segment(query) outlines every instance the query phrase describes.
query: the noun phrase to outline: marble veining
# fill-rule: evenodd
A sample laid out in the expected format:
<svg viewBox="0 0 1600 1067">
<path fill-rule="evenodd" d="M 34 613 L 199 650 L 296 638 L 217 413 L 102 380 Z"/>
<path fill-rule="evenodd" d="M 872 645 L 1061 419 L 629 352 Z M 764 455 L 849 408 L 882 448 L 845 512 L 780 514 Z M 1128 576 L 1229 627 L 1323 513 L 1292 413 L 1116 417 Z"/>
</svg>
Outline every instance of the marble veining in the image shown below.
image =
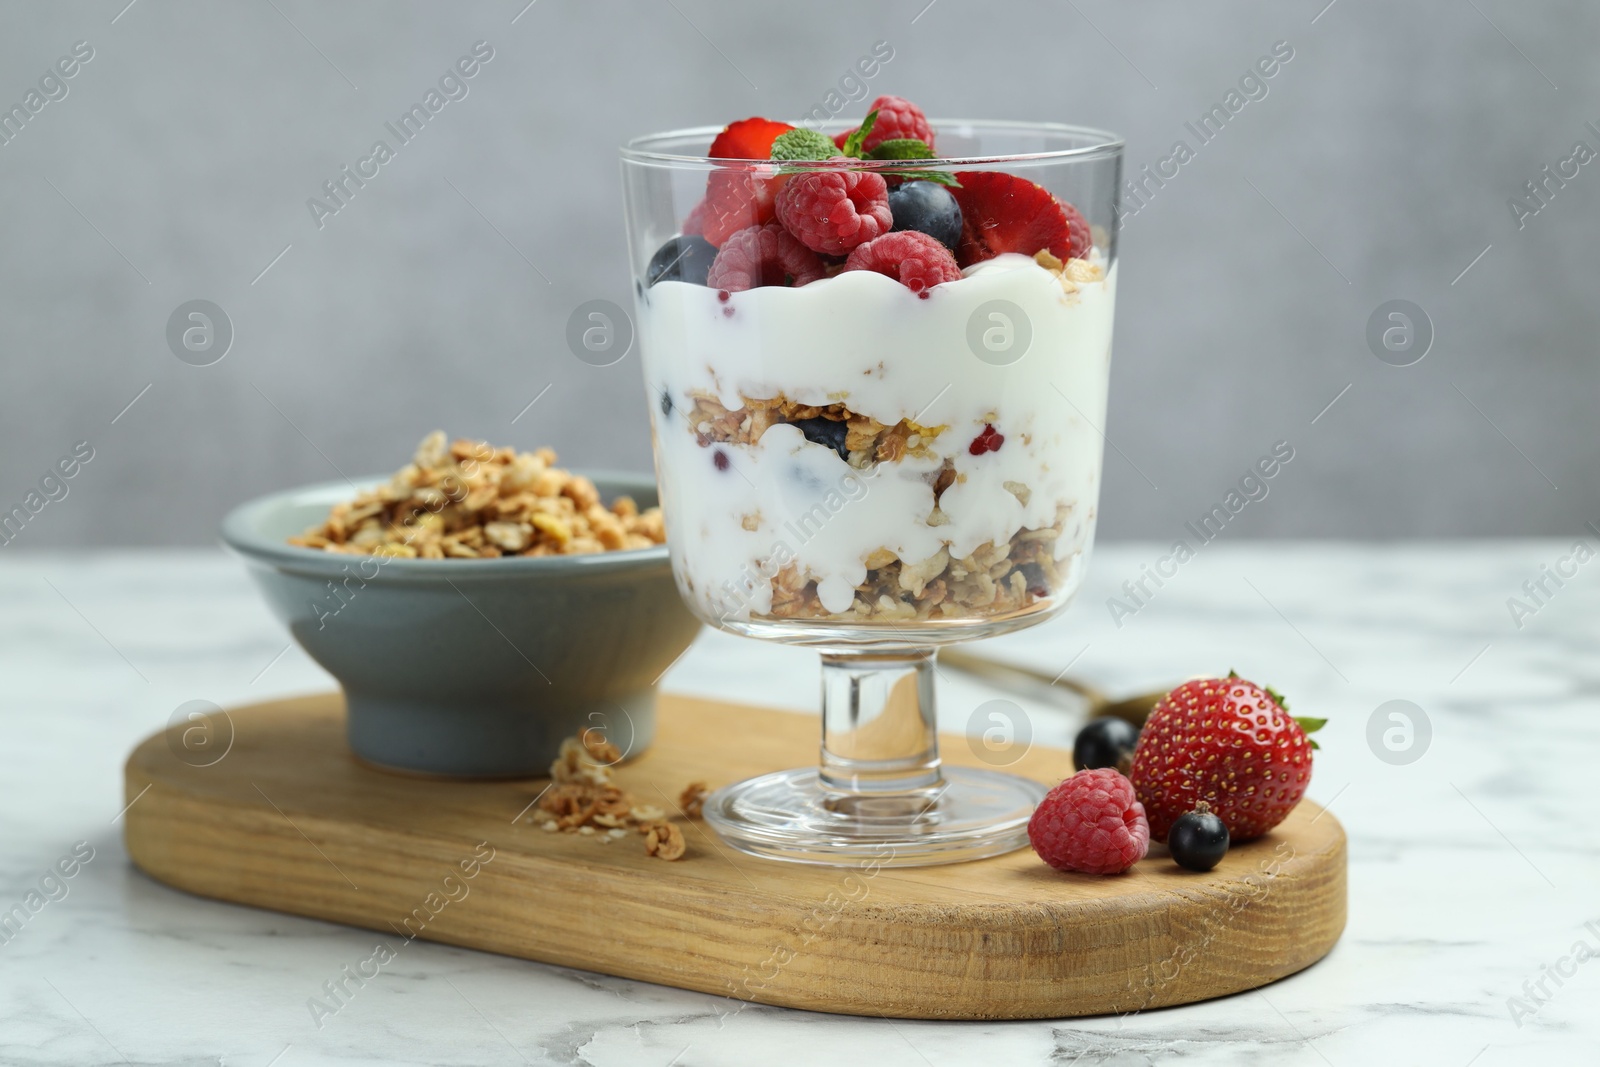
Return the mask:
<svg viewBox="0 0 1600 1067">
<path fill-rule="evenodd" d="M 784 1062 L 937 1065 L 971 1063 L 1472 1064 L 1596 1062 L 1600 1057 L 1600 962 L 1580 957 L 1579 942 L 1600 948 L 1600 846 L 1592 801 L 1600 744 L 1600 593 L 1583 573 L 1518 621 L 1507 604 L 1563 541 L 1389 544 L 1218 544 L 1187 565 L 1119 627 L 1106 604 L 1160 547 L 1116 544 L 1098 549 L 1083 596 L 1062 620 L 990 643 L 984 653 L 1085 678 L 1116 695 L 1232 668 L 1285 691 L 1297 712 L 1329 717 L 1309 795 L 1334 809 L 1350 835 L 1350 917 L 1345 937 L 1323 963 L 1263 990 L 1187 1007 L 1105 1018 L 1007 1023 L 939 1023 L 832 1016 L 785 1010 L 421 942 L 409 945 L 319 1027 L 306 1006 L 325 980 L 373 952 L 382 935 L 185 896 L 131 868 L 120 841 L 121 764 L 130 748 L 190 699 L 236 704 L 331 686 L 265 611 L 236 562 L 217 552 L 6 553 L 0 560 L 0 658 L 6 730 L 0 758 L 0 910 L 45 887 L 42 906 L 0 944 L 0 1063 L 11 1065 L 613 1064 L 744 1065 L 782 1055 Z M 675 691 L 767 704 L 816 703 L 813 655 L 707 632 L 662 682 Z M 1001 697 L 1019 706 L 1038 744 L 1067 744 L 1078 722 L 1070 700 L 1018 695 L 944 667 L 938 690 L 945 729 L 962 733 L 979 704 Z M 1368 717 L 1393 698 L 1415 702 L 1432 723 L 1427 754 L 1410 764 L 1387 764 L 1368 746 Z M 72 876 L 42 882 L 75 847 L 94 853 Z"/>
</svg>

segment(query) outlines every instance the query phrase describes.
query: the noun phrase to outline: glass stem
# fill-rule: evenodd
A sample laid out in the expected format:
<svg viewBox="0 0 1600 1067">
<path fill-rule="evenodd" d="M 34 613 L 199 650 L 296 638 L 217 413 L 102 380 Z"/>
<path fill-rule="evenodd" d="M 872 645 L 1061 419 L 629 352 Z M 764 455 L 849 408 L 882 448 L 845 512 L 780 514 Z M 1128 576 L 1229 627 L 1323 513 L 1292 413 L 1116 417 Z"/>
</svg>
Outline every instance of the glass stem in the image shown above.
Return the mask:
<svg viewBox="0 0 1600 1067">
<path fill-rule="evenodd" d="M 934 648 L 896 654 L 860 652 L 822 655 L 823 732 L 819 776 L 834 809 L 851 808 L 853 802 L 867 802 L 862 813 L 881 807 L 871 801 L 924 797 L 941 786 L 935 711 Z"/>
</svg>

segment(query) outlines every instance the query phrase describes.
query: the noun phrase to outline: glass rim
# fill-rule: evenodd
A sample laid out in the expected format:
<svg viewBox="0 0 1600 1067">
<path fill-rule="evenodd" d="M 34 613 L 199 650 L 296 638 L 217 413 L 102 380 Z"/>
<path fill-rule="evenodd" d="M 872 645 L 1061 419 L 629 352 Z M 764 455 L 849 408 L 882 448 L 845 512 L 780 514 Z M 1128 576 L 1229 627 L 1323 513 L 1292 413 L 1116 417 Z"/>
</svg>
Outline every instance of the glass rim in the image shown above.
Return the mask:
<svg viewBox="0 0 1600 1067">
<path fill-rule="evenodd" d="M 943 169 L 948 167 L 1048 161 L 1074 161 L 1115 157 L 1125 146 L 1125 140 L 1114 133 L 1094 127 L 1052 122 L 947 118 L 929 119 L 933 127 L 968 127 L 1011 132 L 1027 132 L 1073 136 L 1088 139 L 1090 143 L 1073 147 L 1035 152 L 962 156 L 945 156 L 923 159 L 891 160 L 853 160 L 851 164 L 873 169 Z M 637 163 L 695 165 L 709 167 L 724 166 L 731 163 L 773 163 L 771 159 L 757 160 L 734 159 L 653 151 L 647 145 L 682 139 L 703 139 L 707 143 L 723 130 L 723 126 L 696 126 L 646 134 L 630 139 L 620 147 L 623 160 Z M 782 161 L 785 167 L 806 168 L 829 167 L 838 164 L 825 161 Z M 849 122 L 835 120 L 810 127 L 821 131 L 833 125 L 842 130 L 852 128 Z"/>
</svg>

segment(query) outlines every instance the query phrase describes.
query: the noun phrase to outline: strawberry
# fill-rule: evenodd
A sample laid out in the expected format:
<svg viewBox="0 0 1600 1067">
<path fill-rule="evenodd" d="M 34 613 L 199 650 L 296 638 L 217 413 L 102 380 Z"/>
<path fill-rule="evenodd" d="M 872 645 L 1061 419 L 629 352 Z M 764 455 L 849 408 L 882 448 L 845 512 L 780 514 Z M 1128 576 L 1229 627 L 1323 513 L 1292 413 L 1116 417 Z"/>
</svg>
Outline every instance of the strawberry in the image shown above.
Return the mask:
<svg viewBox="0 0 1600 1067">
<path fill-rule="evenodd" d="M 1037 184 L 1009 174 L 997 172 L 959 172 L 955 176 L 960 186 L 951 189 L 962 212 L 963 230 L 956 257 L 963 268 L 1009 251 L 1030 256 L 1045 249 L 1061 260 L 1086 257 L 1092 244 L 1089 226 L 1077 210 Z"/>
<path fill-rule="evenodd" d="M 1259 837 L 1280 823 L 1300 801 L 1310 780 L 1314 743 L 1305 735 L 1321 727 L 1326 720 L 1291 718 L 1281 695 L 1231 674 L 1227 678 L 1191 680 L 1170 692 L 1155 705 L 1140 734 L 1129 775 L 1144 806 L 1154 840 L 1165 840 L 1174 820 L 1204 800 L 1221 819 L 1235 842 Z"/>
<path fill-rule="evenodd" d="M 711 158 L 761 160 L 769 158 L 773 143 L 779 135 L 795 128 L 788 124 L 756 117 L 730 123 L 713 141 L 708 153 Z"/>
<path fill-rule="evenodd" d="M 709 175 L 703 210 L 695 221 L 701 228 L 702 237 L 718 248 L 734 233 L 752 226 L 759 226 L 773 220 L 775 212 L 774 201 L 778 188 L 771 168 L 753 167 L 737 164 L 722 164 Z"/>
</svg>

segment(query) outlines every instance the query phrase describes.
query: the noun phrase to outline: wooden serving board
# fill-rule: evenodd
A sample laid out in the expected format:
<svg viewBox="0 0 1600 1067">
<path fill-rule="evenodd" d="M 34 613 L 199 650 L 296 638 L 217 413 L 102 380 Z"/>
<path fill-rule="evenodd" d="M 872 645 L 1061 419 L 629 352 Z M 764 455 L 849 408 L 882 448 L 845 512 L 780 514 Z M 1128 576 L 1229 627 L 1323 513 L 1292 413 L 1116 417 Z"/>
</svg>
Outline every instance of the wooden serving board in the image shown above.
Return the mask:
<svg viewBox="0 0 1600 1067">
<path fill-rule="evenodd" d="M 379 930 L 393 948 L 407 935 L 758 1002 L 840 1013 L 934 1019 L 1014 1019 L 1120 1012 L 1184 1003 L 1250 989 L 1298 971 L 1326 955 L 1344 928 L 1346 913 L 1346 843 L 1337 819 L 1306 801 L 1271 836 L 1233 849 L 1216 870 L 1201 875 L 1179 869 L 1158 849 L 1126 875 L 1106 878 L 1055 872 L 1026 850 L 987 860 L 933 868 L 824 868 L 757 859 L 730 850 L 703 823 L 682 821 L 690 853 L 676 863 L 648 857 L 638 833 L 604 845 L 593 837 L 543 832 L 527 810 L 546 782 L 451 782 L 393 775 L 357 763 L 344 742 L 341 698 L 331 694 L 234 709 L 232 748 L 211 767 L 191 767 L 162 733 L 142 742 L 126 765 L 126 844 L 135 863 L 154 878 L 195 894 Z M 657 742 L 647 756 L 617 769 L 619 785 L 670 811 L 684 785 L 695 779 L 717 784 L 813 760 L 818 740 L 815 717 L 663 695 Z M 1036 747 L 1010 769 L 1052 782 L 1071 770 L 1069 754 Z M 973 762 L 963 738 L 945 739 L 947 760 Z"/>
</svg>

